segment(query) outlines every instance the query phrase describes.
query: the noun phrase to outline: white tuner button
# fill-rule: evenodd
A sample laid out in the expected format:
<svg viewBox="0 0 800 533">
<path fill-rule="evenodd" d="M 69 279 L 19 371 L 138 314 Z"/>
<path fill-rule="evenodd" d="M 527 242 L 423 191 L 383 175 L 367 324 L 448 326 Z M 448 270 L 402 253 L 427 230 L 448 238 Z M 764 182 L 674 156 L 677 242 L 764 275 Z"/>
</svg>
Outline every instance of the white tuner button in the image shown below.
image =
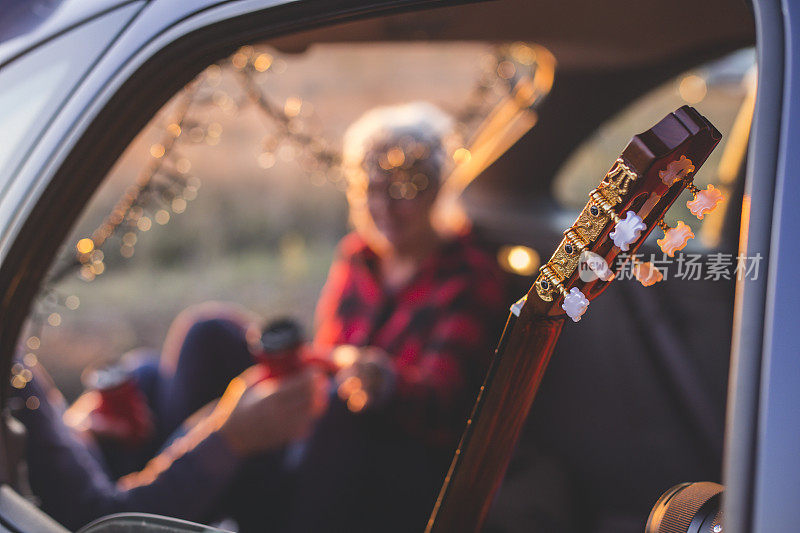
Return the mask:
<svg viewBox="0 0 800 533">
<path fill-rule="evenodd" d="M 639 216 L 632 211 L 627 211 L 625 217 L 616 223 L 614 230 L 609 234 L 615 245 L 622 251 L 628 251 L 631 244 L 637 240 L 643 230 L 647 227 Z"/>
<path fill-rule="evenodd" d="M 582 281 L 589 282 L 593 281 L 598 278 L 603 281 L 611 281 L 615 276 L 614 272 L 610 269 L 608 264 L 601 255 L 585 250 L 581 253 L 579 267 L 579 275 Z"/>
<path fill-rule="evenodd" d="M 580 321 L 581 317 L 585 312 L 589 304 L 588 300 L 582 292 L 577 287 L 573 287 L 565 297 L 562 307 L 568 316 L 575 322 Z"/>
</svg>

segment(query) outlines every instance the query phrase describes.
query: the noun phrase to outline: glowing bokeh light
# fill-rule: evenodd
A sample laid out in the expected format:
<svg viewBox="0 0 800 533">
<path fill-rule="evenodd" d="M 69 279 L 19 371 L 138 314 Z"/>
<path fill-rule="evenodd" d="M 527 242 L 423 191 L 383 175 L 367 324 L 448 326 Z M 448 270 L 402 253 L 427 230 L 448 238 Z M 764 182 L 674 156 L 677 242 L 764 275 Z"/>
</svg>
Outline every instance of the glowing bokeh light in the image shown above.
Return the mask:
<svg viewBox="0 0 800 533">
<path fill-rule="evenodd" d="M 501 248 L 498 253 L 498 262 L 503 269 L 507 271 L 518 275 L 527 276 L 531 275 L 536 272 L 541 262 L 539 254 L 533 249 L 526 246 L 518 245 L 506 246 Z"/>
<path fill-rule="evenodd" d="M 138 239 L 137 235 L 133 232 L 128 232 L 123 235 L 122 240 L 125 245 L 131 246 L 135 245 Z"/>
<path fill-rule="evenodd" d="M 702 101 L 705 97 L 707 93 L 707 85 L 704 79 L 699 76 L 691 74 L 684 77 L 680 82 L 678 90 L 680 95 L 683 100 L 690 104 L 696 104 Z"/>
<path fill-rule="evenodd" d="M 150 148 L 150 152 L 151 156 L 158 159 L 164 156 L 166 152 L 164 145 L 159 143 L 155 143 Z"/>
<path fill-rule="evenodd" d="M 182 130 L 179 124 L 175 123 L 172 123 L 168 125 L 167 130 L 169 133 L 175 137 L 179 137 L 182 131 Z"/>
<path fill-rule="evenodd" d="M 75 310 L 79 308 L 80 304 L 80 300 L 78 296 L 74 295 L 69 295 L 71 296 L 67 296 L 64 303 L 67 308 L 71 310 Z"/>
<path fill-rule="evenodd" d="M 92 239 L 88 238 L 84 238 L 79 240 L 76 246 L 77 251 L 82 254 L 88 254 L 94 250 L 94 243 Z"/>
<path fill-rule="evenodd" d="M 333 350 L 332 357 L 333 361 L 336 366 L 343 368 L 354 364 L 358 357 L 360 351 L 355 346 L 349 345 L 341 345 Z"/>
<path fill-rule="evenodd" d="M 264 72 L 269 69 L 272 64 L 273 60 L 272 56 L 266 53 L 262 53 L 257 56 L 253 62 L 254 68 L 259 72 Z"/>
<path fill-rule="evenodd" d="M 284 105 L 284 113 L 289 117 L 295 117 L 300 113 L 303 103 L 302 99 L 298 97 L 288 97 Z"/>
<path fill-rule="evenodd" d="M 182 198 L 176 198 L 172 201 L 171 205 L 173 212 L 179 214 L 184 212 L 187 206 L 186 200 Z"/>
<path fill-rule="evenodd" d="M 471 158 L 471 152 L 467 149 L 462 147 L 454 151 L 453 156 L 454 161 L 458 164 L 469 162 Z"/>
<path fill-rule="evenodd" d="M 337 393 L 342 400 L 346 400 L 354 394 L 354 393 L 362 388 L 362 383 L 359 377 L 354 376 L 350 376 L 341 383 L 338 388 Z"/>
<path fill-rule="evenodd" d="M 168 211 L 161 209 L 155 213 L 154 218 L 156 222 L 160 225 L 164 225 L 168 223 L 170 219 L 170 215 Z"/>
<path fill-rule="evenodd" d="M 392 167 L 400 167 L 404 163 L 405 159 L 405 155 L 402 149 L 398 147 L 394 147 L 389 150 L 386 154 L 388 163 Z"/>
<path fill-rule="evenodd" d="M 137 222 L 137 227 L 140 231 L 144 232 L 149 231 L 152 225 L 152 222 L 150 218 L 146 216 L 142 216 Z"/>
<path fill-rule="evenodd" d="M 510 79 L 515 75 L 516 71 L 516 66 L 511 62 L 506 60 L 499 63 L 497 67 L 497 73 L 500 78 L 506 79 Z"/>
<path fill-rule="evenodd" d="M 247 55 L 241 52 L 237 52 L 231 57 L 231 61 L 234 67 L 238 69 L 243 69 L 247 65 L 248 59 Z"/>
<path fill-rule="evenodd" d="M 188 173 L 191 169 L 191 163 L 189 159 L 185 158 L 180 158 L 176 163 L 176 169 L 179 173 L 184 174 Z"/>
<path fill-rule="evenodd" d="M 363 410 L 366 405 L 368 401 L 368 394 L 362 388 L 356 391 L 348 398 L 347 403 L 348 410 L 355 413 Z"/>
<path fill-rule="evenodd" d="M 62 321 L 61 316 L 59 313 L 54 312 L 49 315 L 47 319 L 49 325 L 56 327 L 60 326 Z"/>
<path fill-rule="evenodd" d="M 258 163 L 261 168 L 266 169 L 272 168 L 275 165 L 276 159 L 274 154 L 270 152 L 262 152 L 258 157 Z"/>
</svg>

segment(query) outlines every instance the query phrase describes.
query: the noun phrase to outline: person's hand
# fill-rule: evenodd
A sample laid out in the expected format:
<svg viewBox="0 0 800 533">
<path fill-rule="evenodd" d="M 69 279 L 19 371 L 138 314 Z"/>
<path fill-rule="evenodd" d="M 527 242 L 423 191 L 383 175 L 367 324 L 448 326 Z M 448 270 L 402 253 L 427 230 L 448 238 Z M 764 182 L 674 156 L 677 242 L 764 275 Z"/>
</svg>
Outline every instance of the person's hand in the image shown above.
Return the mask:
<svg viewBox="0 0 800 533">
<path fill-rule="evenodd" d="M 103 392 L 96 390 L 85 391 L 64 413 L 63 422 L 79 433 L 85 433 L 96 439 L 113 441 L 136 447 L 148 441 L 154 432 L 153 416 L 142 393 L 132 383 L 124 383 L 115 390 L 105 393 L 114 396 L 113 400 L 104 399 Z"/>
<path fill-rule="evenodd" d="M 395 372 L 390 356 L 383 350 L 374 346 L 358 347 L 350 345 L 342 345 L 333 350 L 333 360 L 337 362 L 341 368 L 336 374 L 337 392 L 340 398 L 345 401 L 349 410 L 357 413 L 365 409 L 378 407 L 386 402 L 394 391 Z"/>
<path fill-rule="evenodd" d="M 327 381 L 321 373 L 312 369 L 305 369 L 296 375 L 277 380 L 261 380 L 263 375 L 260 367 L 256 365 L 247 370 L 232 381 L 210 417 L 218 426 L 220 433 L 237 455 L 242 456 L 276 449 L 290 442 L 307 436 L 314 422 L 324 411 L 327 405 Z"/>
</svg>

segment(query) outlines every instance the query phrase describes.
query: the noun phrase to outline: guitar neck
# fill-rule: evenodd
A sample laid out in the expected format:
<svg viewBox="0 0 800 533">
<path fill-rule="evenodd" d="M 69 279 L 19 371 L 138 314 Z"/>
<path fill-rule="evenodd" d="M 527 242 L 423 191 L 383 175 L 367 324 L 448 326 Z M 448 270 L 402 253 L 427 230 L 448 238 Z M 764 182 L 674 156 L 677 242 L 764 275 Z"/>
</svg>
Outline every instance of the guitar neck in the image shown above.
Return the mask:
<svg viewBox="0 0 800 533">
<path fill-rule="evenodd" d="M 490 507 L 493 495 L 501 483 L 514 448 L 564 323 L 564 318 L 532 317 L 519 318 L 511 312 L 489 370 L 479 394 L 427 526 L 426 533 L 478 531 Z"/>
<path fill-rule="evenodd" d="M 664 222 L 663 215 L 687 187 L 696 199 L 686 204 L 701 220 L 722 198 L 711 186 L 703 192 L 692 184 L 694 174 L 722 138 L 713 125 L 693 108 L 683 106 L 663 119 L 650 129 L 634 137 L 598 186 L 589 195 L 589 201 L 573 225 L 564 232 L 564 238 L 549 261 L 542 267 L 534 285 L 525 297 L 514 305 L 502 337 L 426 529 L 428 533 L 459 533 L 479 530 L 500 484 L 567 315 L 575 322 L 579 321 L 591 301 L 605 289 L 616 274 L 609 267 L 621 252 L 627 252 L 639 279 L 646 286 L 658 281 L 654 265 L 632 258 L 654 227 L 664 231 L 664 238 L 657 241 L 662 250 L 671 257 L 694 235 L 682 221 L 673 229 Z M 580 273 L 580 264 L 591 270 L 588 280 Z"/>
</svg>

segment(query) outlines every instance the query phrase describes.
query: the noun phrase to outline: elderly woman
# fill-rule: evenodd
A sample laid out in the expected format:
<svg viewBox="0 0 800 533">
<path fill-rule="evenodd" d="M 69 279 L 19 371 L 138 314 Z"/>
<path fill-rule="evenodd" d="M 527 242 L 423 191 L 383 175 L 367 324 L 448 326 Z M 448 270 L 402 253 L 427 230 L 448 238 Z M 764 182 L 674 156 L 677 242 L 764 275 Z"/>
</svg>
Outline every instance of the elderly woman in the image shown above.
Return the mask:
<svg viewBox="0 0 800 533">
<path fill-rule="evenodd" d="M 450 168 L 447 141 L 452 129 L 450 118 L 429 103 L 415 103 L 371 110 L 350 127 L 344 140 L 344 164 L 349 185 L 348 196 L 355 232 L 342 239 L 317 308 L 317 330 L 314 342 L 319 349 L 334 349 L 334 358 L 348 363 L 337 375 L 339 398 L 319 424 L 298 474 L 300 506 L 294 514 L 291 531 L 422 531 L 484 373 L 505 312 L 505 298 L 501 277 L 491 256 L 479 249 L 468 234 L 452 235 L 433 225 L 432 216 L 443 177 Z"/>
<path fill-rule="evenodd" d="M 235 503 L 234 515 L 243 531 L 263 531 L 265 502 L 271 525 L 276 531 L 421 532 L 430 512 L 500 332 L 506 306 L 502 277 L 492 257 L 476 246 L 472 237 L 434 224 L 433 217 L 443 179 L 452 163 L 447 144 L 452 131 L 452 119 L 428 103 L 414 103 L 370 110 L 349 128 L 344 139 L 343 163 L 349 186 L 347 197 L 355 231 L 342 239 L 317 306 L 314 352 L 328 354 L 338 366 L 334 399 L 300 452 L 278 473 L 266 467 L 245 469 L 230 500 Z M 240 348 L 244 344 L 232 324 L 212 320 L 195 324 L 186 338 L 198 349 L 186 351 L 185 361 L 197 361 L 199 349 L 212 367 L 222 352 L 227 360 L 251 361 Z M 196 335 L 206 340 L 192 342 Z"/>
<path fill-rule="evenodd" d="M 111 476 L 94 463 L 87 474 L 103 483 L 74 502 L 57 488 L 59 475 L 74 477 L 85 453 L 54 417 L 26 415 L 29 428 L 42 428 L 37 438 L 43 450 L 32 450 L 31 472 L 47 509 L 72 526 L 109 512 L 125 510 L 153 511 L 203 521 L 234 515 L 242 531 L 421 531 L 431 509 L 497 337 L 505 308 L 503 284 L 492 257 L 480 250 L 468 234 L 451 234 L 434 227 L 432 216 L 443 177 L 449 171 L 448 137 L 453 129 L 450 118 L 430 104 L 417 103 L 372 110 L 351 126 L 345 137 L 344 160 L 354 232 L 342 240 L 318 304 L 313 351 L 336 362 L 335 396 L 304 444 L 275 450 L 299 435 L 318 414 L 317 386 L 309 374 L 274 385 L 285 394 L 241 402 L 234 398 L 233 416 L 227 416 L 225 401 L 217 405 L 210 441 L 220 432 L 219 446 L 192 463 L 208 433 L 190 429 L 191 445 L 182 439 L 144 466 L 144 460 L 165 443 L 190 415 L 220 396 L 239 373 L 251 381 L 242 390 L 258 387 L 246 335 L 254 317 L 229 305 L 210 305 L 185 311 L 174 322 L 161 353 L 131 371 L 153 417 L 154 434 L 140 455 L 122 465 L 108 450 L 120 451 L 94 422 L 99 419 L 89 396 L 78 400 L 66 419 L 88 422 L 88 431 L 104 443 Z M 43 449 L 52 444 L 56 431 L 64 444 L 64 465 L 55 463 Z M 192 498 L 189 489 L 203 469 L 214 471 L 203 479 L 202 498 Z M 219 459 L 219 467 L 209 460 L 214 453 Z M 132 471 L 115 485 L 112 479 Z"/>
<path fill-rule="evenodd" d="M 434 445 L 445 447 L 449 454 L 463 426 L 465 407 L 476 391 L 475 386 L 481 380 L 505 305 L 500 275 L 491 256 L 476 247 L 469 235 L 446 234 L 447 228 L 434 228 L 432 217 L 443 174 L 450 169 L 446 141 L 452 127 L 449 117 L 430 104 L 417 103 L 372 110 L 352 125 L 345 136 L 344 162 L 349 184 L 348 197 L 355 231 L 342 240 L 317 308 L 315 344 L 322 349 L 346 345 L 350 349 L 333 351 L 352 355 L 354 363 L 340 373 L 340 393 L 348 395 L 351 410 L 360 410 L 361 402 L 342 377 L 353 375 L 369 388 L 365 399 L 375 398 L 379 402 L 388 394 L 394 402 L 391 410 L 400 425 Z M 383 375 L 375 379 L 378 369 Z"/>
</svg>

